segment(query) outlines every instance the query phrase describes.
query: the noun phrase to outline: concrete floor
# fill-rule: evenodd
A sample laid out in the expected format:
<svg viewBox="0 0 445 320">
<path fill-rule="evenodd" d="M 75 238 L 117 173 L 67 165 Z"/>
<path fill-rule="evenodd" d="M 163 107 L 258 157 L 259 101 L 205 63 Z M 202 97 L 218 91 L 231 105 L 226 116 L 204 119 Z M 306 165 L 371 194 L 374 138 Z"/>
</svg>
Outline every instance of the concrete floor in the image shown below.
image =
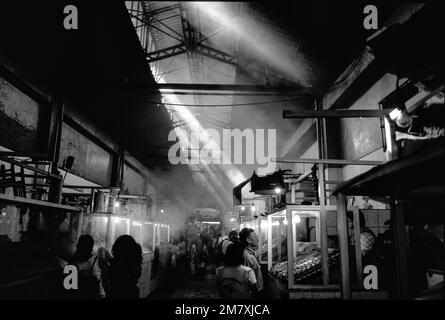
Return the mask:
<svg viewBox="0 0 445 320">
<path fill-rule="evenodd" d="M 155 300 L 174 299 L 220 299 L 220 297 L 217 286 L 215 272 L 215 266 L 209 266 L 206 271 L 204 276 L 200 279 L 195 276 L 190 275 L 180 276 L 172 269 L 168 274 L 170 275 L 164 284 L 146 298 L 149 299 Z"/>
</svg>

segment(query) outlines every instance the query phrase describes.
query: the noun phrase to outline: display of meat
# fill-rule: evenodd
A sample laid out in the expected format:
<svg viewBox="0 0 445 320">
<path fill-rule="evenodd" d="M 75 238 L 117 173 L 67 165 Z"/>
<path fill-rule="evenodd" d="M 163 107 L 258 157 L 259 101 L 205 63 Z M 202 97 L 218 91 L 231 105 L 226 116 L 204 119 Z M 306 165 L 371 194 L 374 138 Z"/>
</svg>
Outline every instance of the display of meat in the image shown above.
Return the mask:
<svg viewBox="0 0 445 320">
<path fill-rule="evenodd" d="M 300 281 L 321 271 L 322 267 L 321 260 L 321 254 L 320 250 L 316 250 L 309 253 L 297 255 L 294 262 L 294 278 L 295 282 Z M 270 271 L 274 277 L 283 281 L 287 281 L 288 276 L 288 272 L 287 261 L 283 261 L 274 265 Z M 339 250 L 332 248 L 328 248 L 328 264 L 332 265 L 338 262 L 339 258 Z"/>
</svg>

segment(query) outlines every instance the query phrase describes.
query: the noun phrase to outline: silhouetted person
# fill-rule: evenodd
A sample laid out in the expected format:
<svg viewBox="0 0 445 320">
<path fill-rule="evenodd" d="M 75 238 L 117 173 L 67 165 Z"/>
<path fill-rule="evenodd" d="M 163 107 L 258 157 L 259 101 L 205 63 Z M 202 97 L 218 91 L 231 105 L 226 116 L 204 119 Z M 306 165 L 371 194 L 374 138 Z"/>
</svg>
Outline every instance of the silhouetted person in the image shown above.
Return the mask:
<svg viewBox="0 0 445 320">
<path fill-rule="evenodd" d="M 70 264 L 76 266 L 78 273 L 78 289 L 74 293 L 75 297 L 81 299 L 97 299 L 100 297 L 105 297 L 105 292 L 102 285 L 101 270 L 98 261 L 98 255 L 93 254 L 94 240 L 90 235 L 86 234 L 81 236 L 80 235 L 77 245 L 77 249 L 71 259 Z"/>
<path fill-rule="evenodd" d="M 113 258 L 111 262 L 109 278 L 110 276 L 110 299 L 135 299 L 139 298 L 139 289 L 137 285 L 139 279 L 141 275 L 141 266 L 143 258 L 142 255 L 142 247 L 136 242 L 132 236 L 128 235 L 121 235 L 115 242 L 112 248 L 112 252 Z"/>
<path fill-rule="evenodd" d="M 391 296 L 395 291 L 395 286 L 396 272 L 395 267 L 396 263 L 395 258 L 394 235 L 393 230 L 393 224 L 390 218 L 390 220 L 385 221 L 385 225 L 389 226 L 389 229 L 382 233 L 377 236 L 376 241 L 376 246 L 377 258 L 376 265 L 378 269 L 379 275 L 379 287 L 387 289 Z"/>
<path fill-rule="evenodd" d="M 174 279 L 175 277 L 176 282 L 181 282 L 181 283 L 185 280 L 187 272 L 188 272 L 188 264 L 186 248 L 186 243 L 183 239 L 183 241 L 179 242 L 172 256 L 172 268 L 173 266 L 175 273 L 172 275 Z"/>
<path fill-rule="evenodd" d="M 193 270 L 196 275 L 198 279 L 202 279 L 204 277 L 206 268 L 208 264 L 209 260 L 209 256 L 208 252 L 207 247 L 203 242 L 201 238 L 201 237 L 198 236 L 194 244 L 192 245 L 191 252 L 192 274 Z"/>
<path fill-rule="evenodd" d="M 257 289 L 257 282 L 254 271 L 249 267 L 243 265 L 244 261 L 244 247 L 240 242 L 236 241 L 228 246 L 224 257 L 223 266 L 216 269 L 216 277 L 219 291 L 223 299 L 248 299 L 252 297 L 252 292 L 255 293 Z"/>
</svg>

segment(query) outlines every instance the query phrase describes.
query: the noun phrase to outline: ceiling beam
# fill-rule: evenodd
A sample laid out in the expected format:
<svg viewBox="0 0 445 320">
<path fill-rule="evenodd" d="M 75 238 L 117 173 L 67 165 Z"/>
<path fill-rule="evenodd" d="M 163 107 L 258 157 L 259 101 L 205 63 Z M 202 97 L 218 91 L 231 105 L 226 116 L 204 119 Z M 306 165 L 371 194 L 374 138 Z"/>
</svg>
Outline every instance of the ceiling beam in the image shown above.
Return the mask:
<svg viewBox="0 0 445 320">
<path fill-rule="evenodd" d="M 147 62 L 150 63 L 161 60 L 178 55 L 185 53 L 186 53 L 187 50 L 183 44 L 179 44 L 174 46 L 169 47 L 159 50 L 147 53 Z"/>
<path fill-rule="evenodd" d="M 138 16 L 131 14 L 129 15 L 133 18 L 134 18 L 139 21 L 154 29 L 155 29 L 164 34 L 182 43 L 182 39 L 176 37 L 161 29 L 153 25 L 151 22 L 141 18 Z"/>
<path fill-rule="evenodd" d="M 320 164 L 343 165 L 363 165 L 374 166 L 383 164 L 385 162 L 379 161 L 358 160 L 336 159 L 308 159 L 304 158 L 294 159 L 285 159 L 280 158 L 276 159 L 271 159 L 271 162 L 280 163 L 304 163 L 313 164 L 317 163 Z"/>
<path fill-rule="evenodd" d="M 148 13 L 151 15 L 155 15 L 163 13 L 174 10 L 179 9 L 179 3 L 176 4 L 170 5 L 156 9 L 152 10 L 151 9 Z"/>
<path fill-rule="evenodd" d="M 235 57 L 227 53 L 205 45 L 201 44 L 199 44 L 196 48 L 195 50 L 196 52 L 213 59 L 236 67 L 238 66 L 238 59 Z"/>
<path fill-rule="evenodd" d="M 382 109 L 364 110 L 356 109 L 340 110 L 283 110 L 283 119 L 310 118 L 382 118 L 389 114 L 393 110 L 389 109 Z"/>
<path fill-rule="evenodd" d="M 175 83 L 161 83 L 157 85 L 157 89 L 162 90 L 189 90 L 212 91 L 234 91 L 257 92 L 283 92 L 307 94 L 307 89 L 300 87 L 271 86 L 257 85 L 249 85 L 227 84 L 197 84 Z"/>
</svg>

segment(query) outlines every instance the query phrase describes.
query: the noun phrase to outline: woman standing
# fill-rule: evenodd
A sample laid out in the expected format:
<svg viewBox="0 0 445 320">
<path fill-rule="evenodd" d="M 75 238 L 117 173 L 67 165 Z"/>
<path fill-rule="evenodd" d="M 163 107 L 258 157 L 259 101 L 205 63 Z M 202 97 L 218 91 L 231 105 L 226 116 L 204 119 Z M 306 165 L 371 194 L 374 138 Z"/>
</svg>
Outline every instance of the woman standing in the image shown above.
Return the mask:
<svg viewBox="0 0 445 320">
<path fill-rule="evenodd" d="M 239 242 L 234 242 L 227 247 L 226 253 L 224 256 L 224 266 L 216 269 L 216 274 L 218 286 L 222 298 L 227 299 L 248 299 L 252 298 L 252 294 L 255 294 L 257 290 L 257 280 L 254 271 L 249 267 L 243 265 L 244 259 L 243 253 L 244 251 L 244 246 Z"/>
<path fill-rule="evenodd" d="M 110 298 L 115 299 L 135 299 L 139 298 L 139 294 L 138 281 L 141 275 L 142 268 L 141 264 L 143 259 L 141 246 L 136 242 L 132 236 L 128 235 L 121 235 L 115 242 L 112 248 L 113 260 L 112 258 L 110 269 Z"/>
</svg>

